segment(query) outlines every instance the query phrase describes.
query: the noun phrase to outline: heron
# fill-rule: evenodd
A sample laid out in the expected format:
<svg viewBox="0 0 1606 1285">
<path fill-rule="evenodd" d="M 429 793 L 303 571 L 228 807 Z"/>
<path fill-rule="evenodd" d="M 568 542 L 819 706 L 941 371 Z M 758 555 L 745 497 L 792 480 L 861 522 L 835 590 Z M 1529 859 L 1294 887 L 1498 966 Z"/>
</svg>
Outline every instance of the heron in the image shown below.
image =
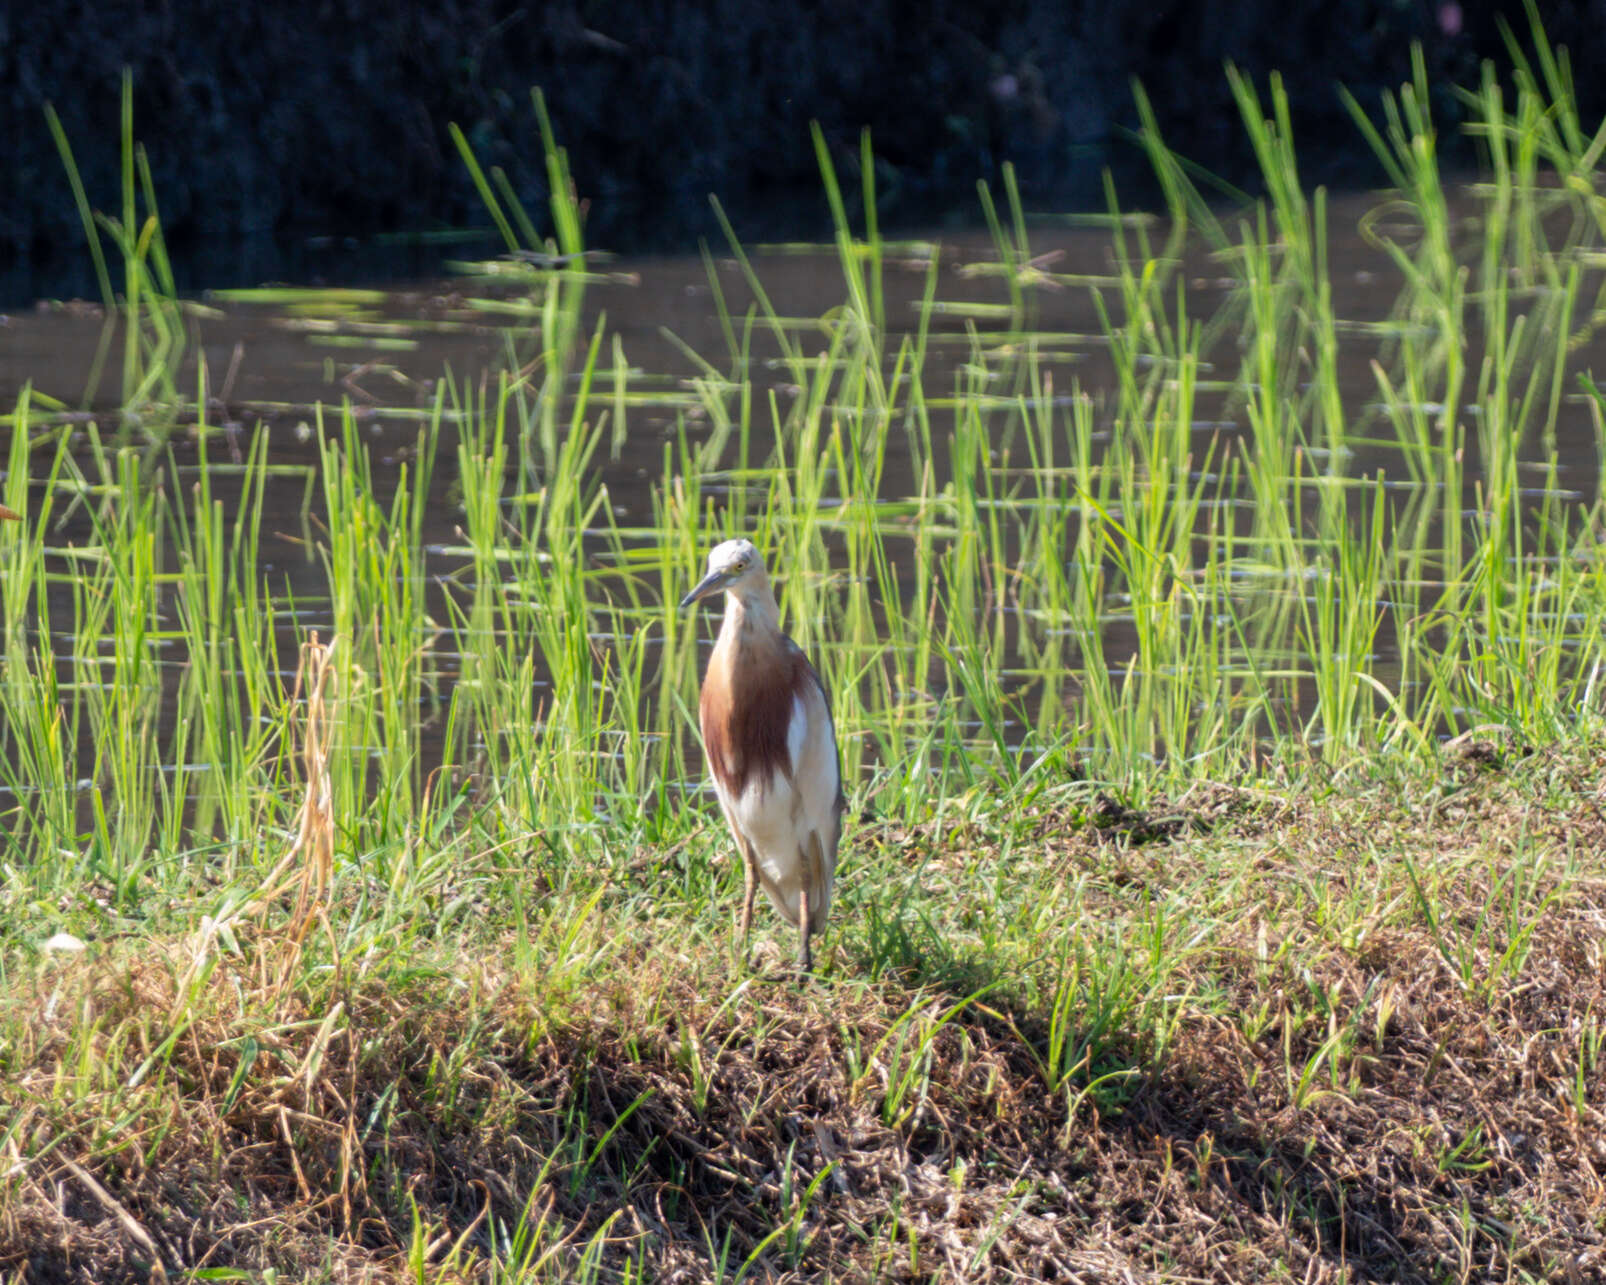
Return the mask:
<svg viewBox="0 0 1606 1285">
<path fill-rule="evenodd" d="M 777 604 L 761 556 L 749 539 L 734 539 L 720 544 L 709 553 L 706 576 L 681 600 L 683 609 L 722 589 L 725 594 L 725 613 L 701 688 L 699 719 L 705 755 L 722 810 L 744 864 L 745 886 L 739 933 L 744 947 L 749 937 L 756 889 L 761 885 L 778 913 L 800 931 L 799 968 L 812 969 L 811 936 L 822 928 L 829 914 L 844 804 L 838 750 L 827 695 L 820 676 L 798 645 L 780 629 Z"/>
</svg>

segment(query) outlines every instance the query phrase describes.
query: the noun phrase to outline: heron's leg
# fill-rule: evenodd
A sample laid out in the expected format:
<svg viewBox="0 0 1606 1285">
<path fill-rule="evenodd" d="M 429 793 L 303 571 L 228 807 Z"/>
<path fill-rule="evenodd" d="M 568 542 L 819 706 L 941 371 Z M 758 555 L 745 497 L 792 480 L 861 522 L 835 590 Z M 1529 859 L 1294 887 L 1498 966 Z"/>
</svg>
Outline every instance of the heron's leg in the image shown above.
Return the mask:
<svg viewBox="0 0 1606 1285">
<path fill-rule="evenodd" d="M 810 919 L 809 890 L 806 881 L 800 889 L 799 900 L 799 918 L 800 938 L 799 967 L 801 972 L 810 972 L 812 967 L 812 958 L 810 944 L 811 928 Z"/>
<path fill-rule="evenodd" d="M 738 833 L 737 842 L 744 863 L 745 885 L 739 932 L 744 952 L 750 936 L 751 921 L 758 882 L 756 861 L 746 838 Z"/>
</svg>

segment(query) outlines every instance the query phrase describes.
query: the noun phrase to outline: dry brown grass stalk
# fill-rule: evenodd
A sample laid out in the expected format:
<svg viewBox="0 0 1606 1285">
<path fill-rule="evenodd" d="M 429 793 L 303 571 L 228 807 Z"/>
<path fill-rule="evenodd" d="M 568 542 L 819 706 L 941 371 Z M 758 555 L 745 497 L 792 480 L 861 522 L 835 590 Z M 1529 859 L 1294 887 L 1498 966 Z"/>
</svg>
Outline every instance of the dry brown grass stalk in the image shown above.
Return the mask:
<svg viewBox="0 0 1606 1285">
<path fill-rule="evenodd" d="M 296 895 L 295 907 L 278 934 L 285 947 L 275 966 L 280 989 L 294 978 L 307 930 L 315 919 L 321 920 L 328 931 L 325 903 L 333 871 L 335 823 L 329 762 L 333 724 L 333 660 L 340 640 L 322 643 L 315 630 L 302 646 L 291 706 L 305 706 L 300 739 L 305 794 L 294 822 L 294 839 L 284 855 L 259 885 L 257 892 L 224 917 L 205 920 L 193 948 L 192 974 L 209 957 L 218 934 L 252 918 L 259 921 L 293 888 Z"/>
<path fill-rule="evenodd" d="M 321 644 L 315 631 L 303 646 L 296 684 L 297 695 L 305 694 L 306 711 L 302 734 L 302 755 L 306 795 L 297 817 L 295 840 L 285 859 L 292 867 L 298 863 L 301 871 L 296 906 L 290 925 L 290 936 L 299 944 L 313 915 L 321 913 L 333 870 L 334 822 L 329 760 L 332 720 L 330 706 L 331 661 L 339 640 Z"/>
</svg>

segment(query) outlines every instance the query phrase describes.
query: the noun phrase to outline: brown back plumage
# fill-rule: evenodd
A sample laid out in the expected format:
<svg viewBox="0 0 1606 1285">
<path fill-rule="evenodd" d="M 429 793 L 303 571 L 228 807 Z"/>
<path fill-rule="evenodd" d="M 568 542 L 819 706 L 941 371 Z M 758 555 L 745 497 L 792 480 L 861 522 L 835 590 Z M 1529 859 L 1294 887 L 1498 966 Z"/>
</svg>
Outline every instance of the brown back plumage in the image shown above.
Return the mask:
<svg viewBox="0 0 1606 1285">
<path fill-rule="evenodd" d="M 700 724 L 709 767 L 723 788 L 739 795 L 752 778 L 767 783 L 778 770 L 790 777 L 792 768 L 787 740 L 794 700 L 805 684 L 820 681 L 802 651 L 785 636 L 759 642 L 743 631 L 731 646 L 722 638 L 711 659 L 700 697 Z"/>
</svg>

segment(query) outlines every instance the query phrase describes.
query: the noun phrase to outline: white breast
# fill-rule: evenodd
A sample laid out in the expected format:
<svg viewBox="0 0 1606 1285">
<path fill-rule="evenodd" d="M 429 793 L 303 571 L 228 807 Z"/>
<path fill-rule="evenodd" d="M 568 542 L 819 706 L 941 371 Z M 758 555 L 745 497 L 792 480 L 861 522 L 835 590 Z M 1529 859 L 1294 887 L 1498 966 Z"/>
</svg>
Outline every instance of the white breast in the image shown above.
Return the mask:
<svg viewBox="0 0 1606 1285">
<path fill-rule="evenodd" d="M 786 737 L 791 774 L 777 772 L 766 781 L 751 777 L 740 794 L 730 794 L 716 778 L 716 791 L 731 826 L 747 839 L 759 866 L 764 887 L 779 913 L 796 923 L 804 852 L 809 848 L 811 835 L 817 834 L 827 867 L 834 867 L 838 823 L 836 805 L 840 784 L 834 733 L 828 709 L 817 684 L 810 682 L 794 699 Z M 822 912 L 815 925 L 823 921 L 829 902 L 810 908 Z M 824 897 L 828 898 L 832 869 L 826 869 Z"/>
</svg>

